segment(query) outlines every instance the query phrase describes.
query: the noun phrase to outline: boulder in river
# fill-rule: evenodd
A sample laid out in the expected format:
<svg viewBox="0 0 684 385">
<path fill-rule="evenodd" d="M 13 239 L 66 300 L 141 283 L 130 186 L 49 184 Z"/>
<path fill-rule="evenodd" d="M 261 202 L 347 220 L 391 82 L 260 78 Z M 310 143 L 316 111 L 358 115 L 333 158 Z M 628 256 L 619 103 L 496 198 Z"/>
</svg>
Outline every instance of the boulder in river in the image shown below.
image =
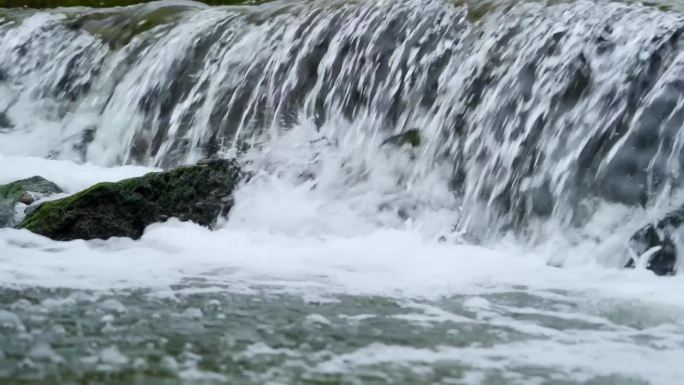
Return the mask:
<svg viewBox="0 0 684 385">
<path fill-rule="evenodd" d="M 137 239 L 141 237 L 146 226 L 175 217 L 183 221 L 192 221 L 201 225 L 211 227 L 219 215 L 226 215 L 232 206 L 232 192 L 242 176 L 237 164 L 230 160 L 211 160 L 201 162 L 194 166 L 187 166 L 164 172 L 157 172 L 113 183 L 100 183 L 74 195 L 58 200 L 47 202 L 28 215 L 20 227 L 56 240 L 91 239 L 106 239 L 112 237 L 128 237 Z"/>
<path fill-rule="evenodd" d="M 676 273 L 678 256 L 676 238 L 681 226 L 684 222 L 684 207 L 683 207 L 668 214 L 662 219 L 655 223 L 645 226 L 632 235 L 629 241 L 629 246 L 634 256 L 639 259 L 646 258 L 645 267 L 658 275 L 672 275 Z M 635 258 L 630 258 L 624 267 L 630 268 L 635 267 L 636 263 Z"/>
<path fill-rule="evenodd" d="M 45 196 L 62 192 L 61 188 L 54 183 L 39 176 L 34 176 L 29 178 L 20 180 L 4 185 L 0 185 L 0 228 L 14 226 L 16 219 L 16 209 L 17 203 L 22 203 L 26 205 L 30 205 Z"/>
</svg>

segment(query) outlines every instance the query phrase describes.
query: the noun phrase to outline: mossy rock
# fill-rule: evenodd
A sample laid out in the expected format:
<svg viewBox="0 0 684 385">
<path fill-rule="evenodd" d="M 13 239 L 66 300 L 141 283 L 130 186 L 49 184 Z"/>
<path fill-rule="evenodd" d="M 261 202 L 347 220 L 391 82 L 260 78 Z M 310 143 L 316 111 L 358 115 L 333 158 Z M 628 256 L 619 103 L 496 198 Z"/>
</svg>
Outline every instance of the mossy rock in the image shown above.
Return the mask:
<svg viewBox="0 0 684 385">
<path fill-rule="evenodd" d="M 100 183 L 70 197 L 45 203 L 27 217 L 20 227 L 56 240 L 91 239 L 106 239 L 112 237 L 126 237 L 137 239 L 141 237 L 145 228 L 152 223 L 162 222 L 172 217 L 210 227 L 214 224 L 218 216 L 227 214 L 232 206 L 232 191 L 241 178 L 240 169 L 234 161 L 224 160 L 204 161 L 197 165 L 178 168 L 167 172 L 150 173 L 141 177 L 129 179 L 114 183 Z"/>
<path fill-rule="evenodd" d="M 138 36 L 142 36 L 149 31 L 154 30 L 160 33 L 165 33 L 165 27 L 171 27 L 176 24 L 190 12 L 195 12 L 202 3 L 210 5 L 254 5 L 264 3 L 271 0 L 229 0 L 201 1 L 197 3 L 187 3 L 129 0 L 112 0 L 90 1 L 75 0 L 71 1 L 6 1 L 0 0 L 0 10 L 5 9 L 0 17 L 9 17 L 14 14 L 24 12 L 24 9 L 40 9 L 59 8 L 66 18 L 65 24 L 67 28 L 85 31 L 106 43 L 114 50 L 125 46 Z"/>
<path fill-rule="evenodd" d="M 463 6 L 467 7 L 467 19 L 472 23 L 477 23 L 479 22 L 490 13 L 494 11 L 502 2 L 501 0 L 455 0 L 454 4 L 458 6 Z"/>
<path fill-rule="evenodd" d="M 19 202 L 29 205 L 41 196 L 59 193 L 63 192 L 56 184 L 39 176 L 16 181 L 5 185 L 0 185 L 0 228 L 13 226 L 15 221 L 15 205 Z"/>
<path fill-rule="evenodd" d="M 415 148 L 420 146 L 422 139 L 419 130 L 415 129 L 411 129 L 390 137 L 383 142 L 382 145 L 389 144 L 399 147 L 403 147 L 405 145 Z"/>
<path fill-rule="evenodd" d="M 0 228 L 13 226 L 15 219 L 15 205 L 9 201 L 5 200 L 0 200 Z"/>
<path fill-rule="evenodd" d="M 113 49 L 125 46 L 135 37 L 160 26 L 173 24 L 182 18 L 191 8 L 186 6 L 178 5 L 170 5 L 159 7 L 136 7 L 114 12 L 110 10 L 98 10 L 85 13 L 69 14 L 70 19 L 67 25 L 71 30 L 83 30 L 107 43 Z"/>
<path fill-rule="evenodd" d="M 58 193 L 62 192 L 61 188 L 54 183 L 40 176 L 33 176 L 33 177 L 16 181 L 5 185 L 0 185 L 0 199 L 4 199 L 17 201 L 24 195 L 29 192 L 37 193 L 45 195 Z"/>
</svg>

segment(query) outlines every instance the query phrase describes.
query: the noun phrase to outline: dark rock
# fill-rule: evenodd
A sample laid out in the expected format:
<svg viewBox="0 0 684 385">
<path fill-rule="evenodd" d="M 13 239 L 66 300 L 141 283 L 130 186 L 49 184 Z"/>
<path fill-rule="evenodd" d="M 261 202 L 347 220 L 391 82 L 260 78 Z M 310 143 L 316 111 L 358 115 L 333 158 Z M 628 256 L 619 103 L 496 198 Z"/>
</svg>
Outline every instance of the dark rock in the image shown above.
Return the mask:
<svg viewBox="0 0 684 385">
<path fill-rule="evenodd" d="M 203 162 L 197 165 L 178 168 L 167 172 L 151 173 L 141 177 L 129 179 L 114 183 L 100 183 L 70 197 L 45 203 L 27 217 L 20 227 L 56 240 L 91 239 L 106 239 L 112 237 L 129 237 L 135 239 L 140 238 L 148 225 L 175 217 L 183 221 L 192 221 L 201 225 L 211 227 L 219 215 L 226 215 L 232 206 L 232 191 L 241 178 L 240 168 L 233 160 L 212 160 Z"/>
<path fill-rule="evenodd" d="M 533 213 L 540 217 L 548 217 L 552 214 L 554 207 L 554 198 L 547 183 L 542 186 L 533 188 L 530 191 L 531 205 Z"/>
<path fill-rule="evenodd" d="M 61 188 L 54 183 L 40 176 L 33 176 L 33 177 L 13 182 L 6 185 L 0 185 L 0 199 L 19 200 L 24 195 L 30 192 L 46 195 L 58 193 L 62 192 Z"/>
<path fill-rule="evenodd" d="M 396 146 L 401 147 L 408 144 L 412 147 L 416 147 L 420 146 L 422 139 L 419 130 L 415 129 L 411 129 L 396 135 L 391 136 L 382 143 L 382 145 L 391 144 Z"/>
<path fill-rule="evenodd" d="M 14 126 L 13 124 L 4 111 L 0 111 L 0 128 L 5 129 L 9 128 L 13 128 Z"/>
<path fill-rule="evenodd" d="M 650 258 L 646 263 L 646 268 L 652 271 L 658 275 L 672 275 L 676 273 L 678 254 L 676 244 L 674 240 L 677 232 L 684 221 L 684 207 L 665 215 L 666 216 L 655 224 L 649 224 L 638 231 L 629 239 L 629 247 L 635 256 L 641 258 Z M 631 257 L 624 267 L 632 268 L 635 267 L 635 260 Z"/>
<path fill-rule="evenodd" d="M 0 199 L 0 228 L 13 226 L 15 221 L 15 205 L 12 201 Z"/>
<path fill-rule="evenodd" d="M 17 181 L 4 185 L 0 185 L 0 228 L 14 226 L 16 220 L 15 209 L 16 203 L 21 203 L 29 205 L 46 195 L 60 193 L 63 191 L 57 185 L 39 176 L 33 177 Z"/>
</svg>

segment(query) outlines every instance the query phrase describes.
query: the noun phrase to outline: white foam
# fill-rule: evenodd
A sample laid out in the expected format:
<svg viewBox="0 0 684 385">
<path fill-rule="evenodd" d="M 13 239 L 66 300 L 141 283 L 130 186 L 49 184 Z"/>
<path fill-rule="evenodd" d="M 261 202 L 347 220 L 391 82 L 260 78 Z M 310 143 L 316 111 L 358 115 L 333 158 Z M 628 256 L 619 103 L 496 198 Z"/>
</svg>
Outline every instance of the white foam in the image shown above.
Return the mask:
<svg viewBox="0 0 684 385">
<path fill-rule="evenodd" d="M 420 363 L 459 362 L 482 369 L 497 369 L 507 373 L 510 367 L 532 367 L 536 366 L 551 367 L 562 372 L 567 377 L 581 381 L 586 381 L 596 376 L 606 376 L 618 373 L 625 377 L 648 379 L 653 384 L 677 384 L 684 374 L 684 369 L 677 365 L 669 366 L 667 370 L 662 370 L 662 362 L 675 363 L 684 353 L 684 349 L 661 350 L 650 348 L 637 347 L 629 343 L 617 341 L 589 341 L 568 345 L 559 344 L 554 341 L 534 340 L 523 343 L 501 344 L 491 347 L 466 347 L 462 348 L 440 347 L 429 349 L 375 344 L 359 349 L 352 353 L 337 356 L 319 365 L 318 370 L 325 372 L 343 372 L 349 368 L 379 364 Z"/>
<path fill-rule="evenodd" d="M 647 271 L 608 269 L 594 265 L 560 269 L 548 266 L 543 255 L 514 255 L 475 246 L 447 244 L 424 239 L 419 233 L 406 230 L 379 229 L 366 235 L 351 237 L 299 238 L 275 233 L 226 229 L 211 231 L 193 224 L 171 221 L 150 226 L 141 240 L 113 239 L 106 241 L 86 241 L 55 242 L 24 230 L 0 229 L 0 281 L 5 285 L 22 285 L 98 289 L 136 287 L 165 287 L 179 282 L 186 277 L 203 276 L 218 284 L 277 285 L 292 291 L 303 292 L 367 294 L 432 298 L 452 294 L 481 293 L 509 290 L 515 286 L 524 286 L 533 290 L 578 290 L 618 298 L 635 298 L 662 303 L 684 305 L 684 300 L 680 295 L 684 282 L 681 277 L 660 278 Z"/>
<path fill-rule="evenodd" d="M 140 176 L 159 169 L 137 166 L 126 166 L 111 168 L 102 167 L 91 164 L 81 164 L 66 160 L 50 160 L 37 157 L 0 155 L 0 184 L 5 184 L 20 179 L 28 178 L 37 175 L 41 176 L 55 183 L 68 193 L 74 193 L 100 182 L 113 182 L 128 178 Z"/>
<path fill-rule="evenodd" d="M 648 378 L 658 384 L 677 384 L 682 375 L 675 364 L 684 352 L 676 323 L 684 312 L 684 276 L 661 278 L 644 269 L 628 270 L 606 267 L 594 253 L 603 252 L 601 239 L 615 243 L 616 236 L 609 231 L 612 221 L 591 228 L 597 239 L 555 232 L 537 248 L 529 249 L 509 240 L 487 247 L 441 242 L 418 221 L 370 220 L 363 211 L 384 199 L 382 195 L 367 194 L 365 206 L 354 205 L 383 180 L 382 173 L 367 180 L 357 191 L 333 193 L 333 181 L 322 181 L 318 188 L 284 175 L 263 175 L 252 184 L 239 187 L 234 215 L 215 231 L 175 219 L 149 226 L 140 240 L 121 239 L 56 242 L 24 230 L 0 229 L 0 285 L 7 287 L 39 287 L 99 290 L 149 288 L 162 297 L 180 282 L 187 292 L 227 291 L 243 294 L 257 294 L 263 290 L 292 293 L 317 301 L 340 294 L 389 296 L 398 298 L 409 313 L 394 317 L 397 322 L 410 322 L 419 328 L 445 322 L 469 326 L 482 324 L 535 337 L 525 342 L 460 348 L 436 346 L 428 349 L 381 345 L 371 345 L 321 364 L 317 370 L 344 371 L 346 367 L 388 362 L 409 364 L 459 360 L 480 370 L 536 365 L 556 368 L 568 378 L 584 380 L 596 375 L 620 373 Z M 138 167 L 104 168 L 70 162 L 5 156 L 0 164 L 1 182 L 40 174 L 62 185 L 66 191 L 75 192 L 95 182 L 144 174 L 148 169 Z M 654 324 L 647 334 L 658 337 L 650 346 L 639 346 L 633 341 L 632 329 L 612 323 L 596 309 L 558 310 L 507 307 L 487 300 L 482 295 L 523 290 L 536 295 L 573 303 L 627 303 L 639 320 Z M 555 317 L 571 322 L 585 322 L 598 325 L 598 330 L 566 331 L 511 316 L 515 313 L 533 317 Z M 464 305 L 475 317 L 461 315 L 421 301 L 453 295 L 471 296 Z M 130 360 L 106 349 L 91 361 L 109 371 Z M 548 264 L 558 251 L 579 254 L 562 269 Z M 181 370 L 176 361 L 165 360 L 166 370 L 176 373 Z M 200 318 L 203 311 L 192 307 L 183 313 L 190 318 Z M 308 320 L 321 326 L 331 320 L 311 314 Z M 252 354 L 274 354 L 266 345 Z M 110 303 L 107 310 L 119 311 L 124 305 Z M 201 278 L 202 288 L 193 288 L 193 278 Z M 429 220 L 430 206 L 423 210 L 423 220 Z M 197 377 L 190 369 L 180 376 Z M 355 322 L 366 322 L 366 314 Z M 606 210 L 605 215 L 615 215 L 614 211 Z M 348 210 L 337 215 L 335 210 Z"/>
<path fill-rule="evenodd" d="M 255 285 L 279 285 L 290 290 L 315 290 L 306 294 L 347 293 L 424 297 L 503 290 L 516 286 L 542 290 L 557 289 L 596 292 L 609 297 L 636 298 L 663 303 L 684 305 L 684 299 L 679 295 L 684 287 L 683 277 L 658 278 L 648 271 L 613 269 L 600 266 L 590 254 L 594 249 L 577 244 L 573 250 L 584 255 L 585 262 L 562 269 L 547 265 L 555 250 L 545 246 L 532 251 L 506 242 L 489 248 L 438 241 L 413 222 L 390 222 L 395 227 L 365 221 L 354 208 L 336 200 L 349 202 L 348 196 L 334 197 L 326 196 L 326 185 L 312 190 L 304 183 L 296 186 L 291 179 L 266 177 L 267 184 L 244 185 L 236 195 L 236 211 L 224 227 L 215 231 L 175 220 L 149 226 L 141 240 L 118 239 L 87 241 L 55 242 L 26 231 L 0 228 L 0 281 L 4 285 L 31 285 L 49 287 L 107 288 L 118 287 L 165 287 L 190 276 L 207 276 L 221 284 L 227 283 L 239 290 Z M 26 157 L 0 157 L 0 183 L 39 174 L 60 184 L 69 192 L 75 192 L 97 181 L 118 179 L 142 174 L 150 170 L 142 167 L 104 168 L 86 164 Z M 350 211 L 339 215 L 325 207 L 325 197 L 335 208 Z M 566 254 L 572 250 L 568 244 L 560 244 Z M 309 219 L 318 226 L 303 228 Z M 250 217 L 250 208 L 258 211 Z M 376 186 L 369 182 L 368 190 Z M 255 186 L 262 188 L 257 194 Z"/>
</svg>

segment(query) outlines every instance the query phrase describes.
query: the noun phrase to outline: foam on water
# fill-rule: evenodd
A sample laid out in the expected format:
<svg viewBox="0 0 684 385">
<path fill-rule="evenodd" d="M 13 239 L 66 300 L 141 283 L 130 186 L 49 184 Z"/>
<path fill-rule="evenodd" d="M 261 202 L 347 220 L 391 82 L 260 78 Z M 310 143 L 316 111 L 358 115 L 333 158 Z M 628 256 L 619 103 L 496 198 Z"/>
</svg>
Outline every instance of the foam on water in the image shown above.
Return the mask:
<svg viewBox="0 0 684 385">
<path fill-rule="evenodd" d="M 139 336 L 143 341 L 173 332 L 182 325 L 201 325 L 211 322 L 229 326 L 242 317 L 256 318 L 260 328 L 276 332 L 292 327 L 292 315 L 279 315 L 278 311 L 295 311 L 301 315 L 306 345 L 334 339 L 315 330 L 337 330 L 353 346 L 309 352 L 304 348 L 282 348 L 277 342 L 256 338 L 246 347 L 227 345 L 231 360 L 244 361 L 247 368 L 267 362 L 269 369 L 242 380 L 250 384 L 286 378 L 285 382 L 296 381 L 287 368 L 304 367 L 308 376 L 360 376 L 371 373 L 411 373 L 391 381 L 429 382 L 440 366 L 464 368 L 460 374 L 443 373 L 435 378 L 455 376 L 461 384 L 480 384 L 497 379 L 506 384 L 547 383 L 551 378 L 569 383 L 676 385 L 684 374 L 678 364 L 684 351 L 681 320 L 684 315 L 684 277 L 661 278 L 644 269 L 626 271 L 589 263 L 559 269 L 547 263 L 559 249 L 532 250 L 503 242 L 490 248 L 441 241 L 410 224 L 395 227 L 359 228 L 339 233 L 334 222 L 309 228 L 306 219 L 321 221 L 319 208 L 296 189 L 276 189 L 278 200 L 270 194 L 259 194 L 240 207 L 248 188 L 238 193 L 238 212 L 254 206 L 271 213 L 275 219 L 260 213 L 249 219 L 244 212 L 215 231 L 175 220 L 150 226 L 140 240 L 112 239 L 105 241 L 55 242 L 23 230 L 0 229 L 0 280 L 3 290 L 50 290 L 40 305 L 18 305 L 13 309 L 38 337 L 38 319 L 53 319 L 55 311 L 66 311 L 82 302 L 87 310 L 79 316 L 88 325 L 90 317 L 100 318 L 102 350 L 80 358 L 70 357 L 74 350 L 61 350 L 58 338 L 56 351 L 44 343 L 30 349 L 36 365 L 94 365 L 98 371 L 123 372 L 147 367 L 155 362 L 116 335 L 136 335 L 140 319 L 172 319 Z M 159 369 L 187 384 L 201 379 L 228 384 L 234 376 L 215 368 L 196 368 L 203 355 L 185 363 L 182 356 L 165 356 Z M 355 342 L 349 330 L 372 330 L 358 335 L 405 327 L 406 340 L 379 336 Z M 256 303 L 225 317 L 214 312 L 237 306 L 233 295 L 255 298 Z M 168 298 L 178 309 L 176 315 L 149 314 L 149 307 Z M 392 298 L 399 313 L 387 315 L 371 298 Z M 66 163 L 46 160 L 41 166 L 57 178 Z M 369 302 L 347 316 L 346 296 Z M 284 318 L 290 323 L 272 327 L 260 312 L 276 311 L 272 319 Z M 214 298 L 211 306 L 190 303 L 195 296 Z M 63 291 L 95 293 L 85 296 L 49 297 Z M 342 215 L 336 219 L 357 227 L 362 219 Z M 443 335 L 437 341 L 421 342 L 420 333 Z M 573 251 L 591 253 L 595 246 L 578 244 Z M 271 302 L 270 296 L 295 298 L 293 303 Z M 187 336 L 191 346 L 207 335 Z M 142 300 L 127 296 L 141 291 L 146 293 Z M 70 164 L 69 175 L 81 167 Z M 7 346 L 17 352 L 12 340 Z"/>
<path fill-rule="evenodd" d="M 325 186 L 315 189 L 307 182 L 292 186 L 286 177 L 279 179 L 271 175 L 243 186 L 237 191 L 234 211 L 218 230 L 212 231 L 190 223 L 174 221 L 150 226 L 141 240 L 118 239 L 87 241 L 55 242 L 23 230 L 0 229 L 1 281 L 6 285 L 86 288 L 167 287 L 188 277 L 204 276 L 218 283 L 234 283 L 240 287 L 252 285 L 276 285 L 288 290 L 314 290 L 322 292 L 428 297 L 433 298 L 453 294 L 507 290 L 519 285 L 542 290 L 554 289 L 586 291 L 617 298 L 633 298 L 683 306 L 684 301 L 679 294 L 684 281 L 681 276 L 662 279 L 645 270 L 626 271 L 596 264 L 598 253 L 622 252 L 624 238 L 612 234 L 613 220 L 593 230 L 596 237 L 571 245 L 578 240 L 559 233 L 533 250 L 505 240 L 489 247 L 460 244 L 442 238 L 411 220 L 401 222 L 394 218 L 380 225 L 366 218 L 367 207 L 326 195 Z M 3 164 L 23 165 L 11 170 L 4 168 L 0 180 L 28 177 L 38 172 L 55 180 L 70 192 L 75 192 L 94 182 L 141 174 L 150 170 L 138 167 L 102 168 L 63 161 L 39 160 L 35 158 L 3 157 Z M 574 267 L 558 268 L 549 264 L 557 254 L 580 253 Z M 604 216 L 615 218 L 616 210 L 605 210 Z M 378 204 L 365 195 L 368 204 Z"/>
</svg>

